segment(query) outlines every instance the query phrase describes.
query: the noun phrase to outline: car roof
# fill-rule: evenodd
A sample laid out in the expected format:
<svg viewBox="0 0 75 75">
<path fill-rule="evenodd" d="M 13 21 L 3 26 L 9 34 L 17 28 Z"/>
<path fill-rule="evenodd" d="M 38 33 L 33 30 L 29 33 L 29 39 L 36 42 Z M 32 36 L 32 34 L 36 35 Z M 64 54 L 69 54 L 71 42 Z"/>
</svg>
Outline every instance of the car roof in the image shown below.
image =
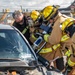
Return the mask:
<svg viewBox="0 0 75 75">
<path fill-rule="evenodd" d="M 0 29 L 9 29 L 14 30 L 14 28 L 12 26 L 8 25 L 0 24 Z"/>
</svg>

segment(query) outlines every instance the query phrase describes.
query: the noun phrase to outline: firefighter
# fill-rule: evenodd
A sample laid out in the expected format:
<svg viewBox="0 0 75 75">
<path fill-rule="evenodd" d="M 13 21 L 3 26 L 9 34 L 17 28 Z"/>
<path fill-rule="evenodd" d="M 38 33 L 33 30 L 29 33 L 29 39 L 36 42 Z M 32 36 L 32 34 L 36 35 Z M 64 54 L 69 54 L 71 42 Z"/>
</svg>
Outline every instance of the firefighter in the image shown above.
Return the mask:
<svg viewBox="0 0 75 75">
<path fill-rule="evenodd" d="M 71 67 L 72 71 L 70 73 L 72 75 L 73 73 L 75 74 L 74 71 L 75 70 L 75 19 L 72 18 L 68 18 L 61 24 L 61 29 L 63 31 L 63 33 L 65 33 L 66 36 L 64 37 L 64 39 L 61 39 L 61 41 L 63 45 L 62 46 L 63 46 L 63 49 L 62 50 L 64 51 L 64 55 L 66 55 L 68 58 L 67 58 L 67 63 L 69 67 Z M 73 71 L 73 72 L 72 72 Z"/>
<path fill-rule="evenodd" d="M 33 43 L 37 38 L 39 36 L 35 35 L 35 33 L 40 31 L 39 26 L 40 26 L 42 22 L 42 18 L 40 17 L 40 13 L 38 11 L 34 10 L 30 13 L 30 16 L 33 22 L 33 24 L 30 28 L 31 36 L 30 38 Z M 33 38 L 33 39 L 32 40 L 32 38 Z"/>
<path fill-rule="evenodd" d="M 31 17 L 34 23 L 34 27 L 33 25 L 34 28 L 31 29 L 32 34 L 31 32 L 32 36 L 31 40 L 34 40 L 33 42 L 34 44 L 35 39 L 36 41 L 39 36 L 34 34 L 36 33 L 39 32 L 37 33 L 42 33 L 43 31 L 44 30 L 40 29 L 40 25 L 42 24 L 43 20 L 41 17 L 40 12 L 39 12 L 35 10 L 34 9 L 31 13 Z M 49 60 L 47 61 L 53 60 L 53 56 L 55 55 L 52 55 L 56 52 L 54 51 L 52 51 L 51 45 L 48 43 L 46 43 L 42 50 L 38 53 L 47 60 Z M 45 41 L 43 41 L 38 48 L 39 49 L 41 47 L 44 42 Z M 45 24 L 47 24 L 47 21 L 45 21 Z"/>
<path fill-rule="evenodd" d="M 64 65 L 63 65 L 63 58 L 62 58 L 62 54 L 59 48 L 60 47 L 60 44 L 59 44 L 57 42 L 53 44 L 52 43 L 50 44 L 51 43 L 46 40 L 47 37 L 50 35 L 51 36 L 51 34 L 50 34 L 49 35 L 47 34 L 47 35 L 44 35 L 44 38 L 47 43 L 46 44 L 43 49 L 40 51 L 40 55 L 43 56 L 45 59 L 47 59 L 48 61 L 51 62 L 51 60 L 53 61 L 53 60 L 57 59 L 57 61 L 55 63 L 57 63 L 56 65 L 57 65 L 57 67 L 59 70 L 63 70 L 63 67 Z M 64 21 L 64 19 L 66 19 L 66 16 L 63 16 L 60 12 L 58 12 L 58 9 L 52 6 L 48 6 L 48 7 L 46 7 L 46 10 L 48 8 L 48 10 L 46 11 L 46 13 L 45 12 L 43 13 L 43 12 L 45 9 L 43 9 L 42 14 L 43 17 L 46 17 L 46 19 L 44 19 L 45 22 L 49 22 L 52 23 L 52 25 L 56 26 L 54 24 L 56 23 L 54 23 L 54 17 L 55 17 L 55 22 L 58 19 L 59 25 L 57 25 L 57 27 L 55 27 L 55 29 L 54 29 L 54 27 L 53 27 L 53 30 L 51 31 L 58 30 L 55 33 L 58 31 L 59 32 L 58 35 L 59 33 L 62 33 L 61 30 L 59 30 L 60 28 L 58 27 L 60 25 L 60 22 L 59 21 L 60 21 L 60 19 L 63 19 L 61 22 L 61 24 Z M 50 14 L 53 16 L 53 18 L 51 18 L 51 19 L 49 18 L 48 20 L 47 18 L 50 16 Z M 31 16 L 33 18 L 34 21 L 38 21 L 36 19 L 34 20 L 34 16 Z M 38 16 L 40 15 L 36 15 L 37 16 L 37 19 L 39 18 Z M 57 64 L 59 63 L 62 64 L 62 65 Z M 60 59 L 61 63 L 60 62 L 58 62 Z M 47 13 L 47 17 L 45 15 Z M 48 10 L 50 10 L 49 12 Z M 58 57 L 60 58 L 58 59 Z M 54 67 L 56 67 L 55 65 Z M 61 37 L 61 35 L 60 36 Z M 50 7 L 50 8 L 49 8 Z M 52 12 L 51 12 L 52 11 Z M 47 12 L 48 12 L 48 13 Z M 45 13 L 45 14 L 44 13 Z M 59 19 L 58 18 L 59 18 Z M 46 20 L 47 19 L 47 20 Z M 55 34 L 56 35 L 56 34 Z M 56 37 L 56 36 L 55 36 Z M 53 39 L 53 38 L 52 38 Z M 57 40 L 56 40 L 57 41 Z M 61 67 L 60 67 L 61 66 Z"/>
<path fill-rule="evenodd" d="M 18 11 L 14 11 L 14 13 L 12 15 L 14 20 L 15 20 L 13 24 L 13 26 L 20 30 L 21 33 L 22 31 L 22 33 L 26 38 L 30 44 L 31 46 L 32 44 L 32 43 L 29 38 L 30 36 L 29 23 L 27 18 L 22 12 Z"/>
<path fill-rule="evenodd" d="M 59 12 L 57 7 L 53 6 L 46 6 L 42 11 L 43 19 L 50 22 L 51 23 L 52 22 L 53 23 L 53 27 L 52 31 L 50 35 L 48 34 L 46 34 L 43 36 L 44 40 L 50 44 L 55 52 L 56 53 L 52 55 L 54 55 L 53 59 L 59 57 L 59 58 L 55 60 L 57 61 L 54 61 L 55 65 L 56 68 L 62 71 L 64 71 L 64 67 L 63 56 L 61 49 L 61 44 L 60 44 L 62 36 L 63 36 L 62 31 L 60 27 L 60 26 L 65 20 L 66 18 L 67 20 L 68 16 L 64 15 Z M 51 57 L 49 56 L 45 57 L 47 58 Z"/>
<path fill-rule="evenodd" d="M 0 19 L 0 23 L 3 23 L 4 21 L 4 20 L 8 14 L 9 13 L 9 9 L 5 9 L 5 13 L 4 11 L 3 14 Z"/>
</svg>

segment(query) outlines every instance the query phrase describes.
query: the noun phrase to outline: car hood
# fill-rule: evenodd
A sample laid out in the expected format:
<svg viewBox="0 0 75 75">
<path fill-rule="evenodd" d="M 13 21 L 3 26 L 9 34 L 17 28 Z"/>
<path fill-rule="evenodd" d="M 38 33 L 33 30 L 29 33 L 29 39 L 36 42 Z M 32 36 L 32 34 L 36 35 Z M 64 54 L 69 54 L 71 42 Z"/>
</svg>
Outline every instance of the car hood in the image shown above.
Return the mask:
<svg viewBox="0 0 75 75">
<path fill-rule="evenodd" d="M 33 64 L 30 65 L 30 64 L 24 61 L 18 60 L 8 60 L 4 59 L 6 60 L 2 59 L 0 61 L 0 71 L 7 70 L 16 70 L 16 71 L 29 70 L 36 68 L 35 67 L 34 63 L 33 62 L 30 63 L 33 63 Z"/>
</svg>

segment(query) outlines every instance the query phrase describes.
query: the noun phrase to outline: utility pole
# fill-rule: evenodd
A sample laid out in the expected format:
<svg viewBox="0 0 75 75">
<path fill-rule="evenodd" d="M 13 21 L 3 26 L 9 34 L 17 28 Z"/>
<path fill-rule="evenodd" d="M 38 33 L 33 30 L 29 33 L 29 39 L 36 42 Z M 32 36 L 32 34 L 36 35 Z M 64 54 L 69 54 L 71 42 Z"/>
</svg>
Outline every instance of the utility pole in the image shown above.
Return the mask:
<svg viewBox="0 0 75 75">
<path fill-rule="evenodd" d="M 21 9 L 22 12 L 22 5 L 20 5 Z"/>
</svg>

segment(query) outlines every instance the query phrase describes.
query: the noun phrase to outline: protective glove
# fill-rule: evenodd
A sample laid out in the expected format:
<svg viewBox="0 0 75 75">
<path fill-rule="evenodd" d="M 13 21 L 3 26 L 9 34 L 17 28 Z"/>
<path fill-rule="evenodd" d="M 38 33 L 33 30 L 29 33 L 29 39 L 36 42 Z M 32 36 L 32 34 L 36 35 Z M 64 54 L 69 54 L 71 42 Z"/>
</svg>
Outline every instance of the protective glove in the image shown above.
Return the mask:
<svg viewBox="0 0 75 75">
<path fill-rule="evenodd" d="M 45 34 L 44 36 L 43 34 L 43 38 L 47 43 L 48 41 L 49 34 Z"/>
<path fill-rule="evenodd" d="M 32 39 L 36 40 L 37 39 L 35 35 L 33 34 L 31 34 Z"/>
<path fill-rule="evenodd" d="M 39 33 L 35 33 L 30 36 L 35 40 L 40 36 L 41 36 L 43 35 Z"/>
</svg>

